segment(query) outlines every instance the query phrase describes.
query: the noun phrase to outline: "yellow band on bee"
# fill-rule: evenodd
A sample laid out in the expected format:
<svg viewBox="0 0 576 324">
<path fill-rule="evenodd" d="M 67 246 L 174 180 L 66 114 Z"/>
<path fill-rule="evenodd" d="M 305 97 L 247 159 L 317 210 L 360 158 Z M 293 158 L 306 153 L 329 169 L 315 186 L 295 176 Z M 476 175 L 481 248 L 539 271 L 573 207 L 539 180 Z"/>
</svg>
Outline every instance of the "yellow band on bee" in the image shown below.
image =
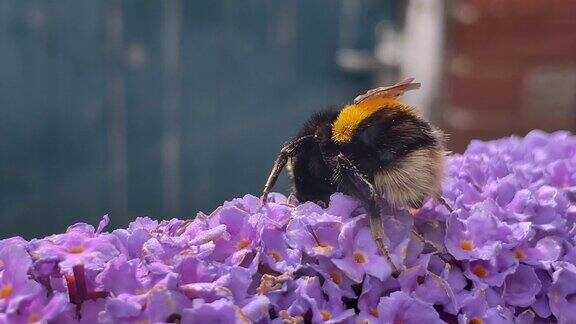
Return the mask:
<svg viewBox="0 0 576 324">
<path fill-rule="evenodd" d="M 342 109 L 332 126 L 332 139 L 339 143 L 344 143 L 350 141 L 359 125 L 366 119 L 381 109 L 394 109 L 410 111 L 409 107 L 395 98 L 389 98 L 375 97 L 356 104 L 352 104 L 347 106 Z"/>
</svg>

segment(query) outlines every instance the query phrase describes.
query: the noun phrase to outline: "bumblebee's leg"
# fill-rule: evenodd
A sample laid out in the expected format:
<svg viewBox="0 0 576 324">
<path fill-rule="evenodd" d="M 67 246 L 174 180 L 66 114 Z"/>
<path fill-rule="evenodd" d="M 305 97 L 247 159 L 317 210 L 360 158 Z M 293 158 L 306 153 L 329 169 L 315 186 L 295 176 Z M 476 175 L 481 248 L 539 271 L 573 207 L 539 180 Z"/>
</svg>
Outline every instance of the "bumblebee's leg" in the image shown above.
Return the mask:
<svg viewBox="0 0 576 324">
<path fill-rule="evenodd" d="M 453 212 L 453 210 L 452 208 L 446 201 L 443 197 L 439 195 L 436 199 L 451 213 Z"/>
<path fill-rule="evenodd" d="M 397 274 L 398 270 L 393 262 L 389 251 L 384 242 L 385 235 L 380 214 L 380 197 L 372 183 L 358 170 L 350 160 L 341 153 L 336 157 L 336 170 L 341 181 L 347 181 L 355 195 L 365 206 L 368 212 L 371 231 L 373 239 L 384 255 L 390 264 L 392 269 L 393 274 Z"/>
<path fill-rule="evenodd" d="M 289 158 L 300 145 L 305 142 L 312 139 L 315 135 L 308 135 L 299 138 L 289 143 L 282 148 L 275 162 L 271 172 L 268 178 L 264 187 L 262 197 L 261 199 L 264 204 L 267 202 L 268 195 L 272 189 L 278 178 L 282 170 L 285 166 Z"/>
<path fill-rule="evenodd" d="M 373 211 L 369 213 L 370 227 L 372 233 L 373 239 L 383 253 L 390 264 L 393 272 L 395 275 L 398 271 L 393 261 L 390 253 L 388 249 L 384 243 L 384 238 L 385 236 L 382 223 L 382 219 L 380 217 L 380 212 L 376 213 Z"/>
</svg>

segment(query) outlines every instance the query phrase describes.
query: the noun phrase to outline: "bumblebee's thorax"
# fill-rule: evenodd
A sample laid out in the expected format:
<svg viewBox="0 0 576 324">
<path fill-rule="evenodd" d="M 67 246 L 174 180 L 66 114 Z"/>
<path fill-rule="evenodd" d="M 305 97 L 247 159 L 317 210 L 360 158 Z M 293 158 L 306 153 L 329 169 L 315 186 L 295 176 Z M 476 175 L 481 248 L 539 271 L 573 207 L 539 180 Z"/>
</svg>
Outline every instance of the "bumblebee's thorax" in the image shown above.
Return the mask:
<svg viewBox="0 0 576 324">
<path fill-rule="evenodd" d="M 396 109 L 404 111 L 411 111 L 410 108 L 395 98 L 389 98 L 375 97 L 357 104 L 351 104 L 343 108 L 338 115 L 332 126 L 332 139 L 338 143 L 344 143 L 349 142 L 362 122 L 377 112 L 383 109 Z"/>
</svg>

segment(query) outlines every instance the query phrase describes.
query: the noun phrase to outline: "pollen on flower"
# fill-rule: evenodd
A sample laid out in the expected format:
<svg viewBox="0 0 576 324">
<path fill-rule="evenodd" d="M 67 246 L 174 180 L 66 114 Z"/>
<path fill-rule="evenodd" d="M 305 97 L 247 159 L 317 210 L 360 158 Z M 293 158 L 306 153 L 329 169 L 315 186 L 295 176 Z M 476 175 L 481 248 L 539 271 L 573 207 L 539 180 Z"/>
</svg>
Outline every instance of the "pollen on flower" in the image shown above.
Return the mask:
<svg viewBox="0 0 576 324">
<path fill-rule="evenodd" d="M 140 324 L 150 324 L 153 322 L 150 320 L 140 320 L 142 321 L 138 321 L 135 323 Z"/>
<path fill-rule="evenodd" d="M 331 314 L 330 312 L 326 310 L 322 310 L 321 313 L 323 322 L 324 321 L 329 321 L 331 318 Z"/>
<path fill-rule="evenodd" d="M 317 245 L 318 246 L 313 247 L 313 250 L 317 253 L 321 254 L 325 254 L 329 253 L 333 250 L 333 246 L 327 243 L 323 242 L 322 242 Z"/>
<path fill-rule="evenodd" d="M 266 294 L 270 292 L 281 288 L 283 283 L 292 279 L 293 279 L 291 275 L 287 273 L 285 273 L 278 276 L 274 276 L 269 274 L 264 274 L 261 279 L 260 285 L 256 290 L 258 294 Z"/>
<path fill-rule="evenodd" d="M 477 277 L 481 278 L 485 278 L 489 273 L 487 269 L 483 266 L 479 264 L 475 266 L 474 266 L 472 270 L 472 271 Z"/>
<path fill-rule="evenodd" d="M 242 239 L 244 240 L 240 240 L 236 245 L 237 249 L 240 250 L 241 250 L 248 247 L 250 245 L 251 241 L 248 239 Z"/>
<path fill-rule="evenodd" d="M 340 285 L 343 281 L 343 276 L 341 272 L 337 270 L 330 272 L 330 277 L 335 284 Z"/>
<path fill-rule="evenodd" d="M 68 247 L 68 252 L 72 254 L 77 254 L 81 253 L 85 251 L 85 248 L 81 246 L 74 246 L 69 248 Z"/>
<path fill-rule="evenodd" d="M 473 251 L 474 247 L 474 245 L 472 241 L 468 240 L 461 240 L 459 244 L 460 248 L 466 251 Z"/>
<path fill-rule="evenodd" d="M 481 318 L 475 317 L 471 319 L 470 318 L 469 324 L 483 324 L 484 322 Z"/>
<path fill-rule="evenodd" d="M 155 286 L 153 289 L 154 291 L 159 292 L 167 291 L 169 289 L 164 285 L 158 284 L 160 285 Z"/>
<path fill-rule="evenodd" d="M 30 255 L 35 259 L 40 259 L 42 258 L 42 254 L 36 251 L 32 251 L 31 253 L 30 251 Z"/>
<path fill-rule="evenodd" d="M 1 288 L 3 289 L 0 289 L 0 299 L 4 299 L 8 297 L 12 294 L 13 288 L 12 284 L 6 284 L 6 285 Z"/>
<path fill-rule="evenodd" d="M 525 252 L 521 249 L 515 249 L 513 253 L 514 257 L 519 261 L 525 260 L 526 256 Z"/>
<path fill-rule="evenodd" d="M 30 315 L 28 320 L 29 320 L 30 323 L 33 323 L 41 321 L 42 319 L 41 315 L 37 313 L 34 313 Z"/>
<path fill-rule="evenodd" d="M 354 263 L 355 262 L 359 264 L 363 264 L 367 262 L 367 259 L 364 253 L 360 251 L 355 251 L 353 254 Z"/>
<path fill-rule="evenodd" d="M 379 317 L 379 313 L 377 309 L 375 308 L 373 308 L 369 310 L 369 314 L 374 317 L 378 318 Z"/>
<path fill-rule="evenodd" d="M 275 250 L 272 250 L 268 255 L 277 263 L 283 260 L 283 258 L 280 252 Z"/>
<path fill-rule="evenodd" d="M 281 310 L 279 313 L 280 318 L 284 319 L 283 320 L 283 323 L 295 324 L 299 324 L 304 323 L 304 320 L 302 316 L 290 316 L 287 310 Z"/>
</svg>

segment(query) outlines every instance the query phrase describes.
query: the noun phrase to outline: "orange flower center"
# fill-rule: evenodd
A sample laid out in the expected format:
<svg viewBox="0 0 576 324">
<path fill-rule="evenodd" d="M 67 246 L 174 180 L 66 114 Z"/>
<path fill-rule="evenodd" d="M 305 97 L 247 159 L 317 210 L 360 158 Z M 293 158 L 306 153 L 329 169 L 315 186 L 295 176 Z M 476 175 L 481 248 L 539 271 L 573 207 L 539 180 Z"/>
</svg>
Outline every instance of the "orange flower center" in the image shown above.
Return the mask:
<svg viewBox="0 0 576 324">
<path fill-rule="evenodd" d="M 489 273 L 487 269 L 481 265 L 477 265 L 473 267 L 472 271 L 477 277 L 482 278 L 486 277 Z"/>
<path fill-rule="evenodd" d="M 378 318 L 379 317 L 379 313 L 377 309 L 375 308 L 373 308 L 369 310 L 369 314 L 374 317 Z"/>
<path fill-rule="evenodd" d="M 42 318 L 39 314 L 35 313 L 34 313 L 29 316 L 29 322 L 31 323 L 40 322 L 38 321 L 42 320 Z"/>
<path fill-rule="evenodd" d="M 68 252 L 72 254 L 77 254 L 81 253 L 85 251 L 85 248 L 81 246 L 73 246 L 68 249 Z"/>
<path fill-rule="evenodd" d="M 367 262 L 366 256 L 362 253 L 363 252 L 357 251 L 353 253 L 353 257 L 355 262 L 359 264 L 363 264 Z"/>
<path fill-rule="evenodd" d="M 277 263 L 283 260 L 283 258 L 279 251 L 274 250 L 269 253 L 269 256 L 274 259 L 275 262 Z"/>
<path fill-rule="evenodd" d="M 250 245 L 251 241 L 247 239 L 242 239 L 244 240 L 240 240 L 236 245 L 237 249 L 240 250 L 241 250 L 248 247 Z"/>
<path fill-rule="evenodd" d="M 322 254 L 326 254 L 332 251 L 333 247 L 330 244 L 323 242 L 321 243 L 320 243 L 312 249 L 317 253 Z"/>
<path fill-rule="evenodd" d="M 461 240 L 459 244 L 460 248 L 466 251 L 472 251 L 474 249 L 474 245 L 472 241 L 468 240 Z"/>
<path fill-rule="evenodd" d="M 521 261 L 525 259 L 526 257 L 526 255 L 524 251 L 520 249 L 515 249 L 513 253 L 515 258 L 519 261 Z"/>
<path fill-rule="evenodd" d="M 337 270 L 336 270 L 332 272 L 331 271 L 330 276 L 333 282 L 339 285 L 343 282 L 343 277 L 341 272 Z"/>
<path fill-rule="evenodd" d="M 485 322 L 480 318 L 477 317 L 470 319 L 469 324 L 482 324 Z"/>
<path fill-rule="evenodd" d="M 321 310 L 322 319 L 325 321 L 327 321 L 331 319 L 331 313 L 329 311 L 323 310 L 322 312 Z"/>
<path fill-rule="evenodd" d="M 12 284 L 7 284 L 1 289 L 0 290 L 0 299 L 4 299 L 8 297 L 12 294 L 13 288 Z"/>
</svg>

